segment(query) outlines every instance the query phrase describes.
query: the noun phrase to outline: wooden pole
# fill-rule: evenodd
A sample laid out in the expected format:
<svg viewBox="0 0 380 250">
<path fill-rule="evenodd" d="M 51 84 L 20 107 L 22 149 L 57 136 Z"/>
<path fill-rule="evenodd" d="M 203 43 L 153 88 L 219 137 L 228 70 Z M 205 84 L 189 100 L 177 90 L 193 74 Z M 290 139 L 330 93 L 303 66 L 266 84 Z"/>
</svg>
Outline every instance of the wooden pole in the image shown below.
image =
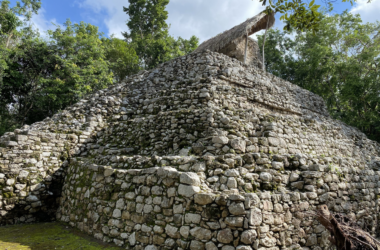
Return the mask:
<svg viewBox="0 0 380 250">
<path fill-rule="evenodd" d="M 262 60 L 262 70 L 265 71 L 266 71 L 265 62 L 265 45 L 268 28 L 269 22 L 269 15 L 267 15 L 268 17 L 267 16 L 267 21 L 266 28 L 263 41 L 262 56 L 263 57 Z"/>
<path fill-rule="evenodd" d="M 244 57 L 244 63 L 246 64 L 247 53 L 248 41 L 248 34 L 246 34 L 245 50 Z"/>
</svg>

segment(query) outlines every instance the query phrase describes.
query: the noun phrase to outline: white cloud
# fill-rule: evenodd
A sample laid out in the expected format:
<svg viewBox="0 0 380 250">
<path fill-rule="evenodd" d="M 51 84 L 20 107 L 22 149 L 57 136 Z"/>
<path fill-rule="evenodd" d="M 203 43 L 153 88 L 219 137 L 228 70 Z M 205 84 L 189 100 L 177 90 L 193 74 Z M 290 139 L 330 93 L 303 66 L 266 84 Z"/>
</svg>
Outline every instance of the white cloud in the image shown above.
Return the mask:
<svg viewBox="0 0 380 250">
<path fill-rule="evenodd" d="M 259 13 L 263 8 L 259 1 L 245 0 L 235 1 L 237 0 L 172 0 L 168 6 L 169 18 L 168 23 L 171 23 L 170 33 L 174 36 L 180 36 L 188 39 L 192 35 L 196 35 L 202 41 L 206 40 L 243 22 L 247 19 Z"/>
<path fill-rule="evenodd" d="M 353 8 L 351 10 L 352 13 L 356 14 L 360 14 L 361 18 L 362 18 L 363 22 L 374 22 L 379 20 L 380 6 L 380 0 L 373 0 L 369 3 L 368 4 L 368 0 L 357 0 L 357 2 Z"/>
<path fill-rule="evenodd" d="M 115 37 L 122 38 L 121 32 L 127 31 L 126 21 L 128 16 L 123 12 L 123 6 L 126 6 L 126 0 L 82 0 L 82 3 L 78 0 L 77 3 L 81 8 L 88 8 L 92 10 L 98 16 L 93 16 L 93 18 L 101 18 L 108 29 L 108 36 L 115 35 Z M 103 13 L 106 13 L 106 16 L 103 16 Z"/>
<path fill-rule="evenodd" d="M 55 30 L 56 28 L 57 27 L 53 24 L 57 24 L 57 23 L 56 19 L 52 19 L 48 20 L 46 19 L 45 14 L 46 11 L 42 8 L 38 11 L 38 13 L 37 15 L 33 15 L 31 21 L 33 24 L 33 28 L 38 29 L 41 35 L 41 36 L 46 37 L 47 35 L 47 30 Z"/>
<path fill-rule="evenodd" d="M 166 10 L 170 13 L 167 21 L 170 25 L 170 34 L 175 37 L 180 36 L 187 39 L 194 35 L 200 38 L 201 42 L 231 28 L 236 25 L 257 14 L 264 9 L 258 0 L 242 0 L 238 1 L 234 0 L 171 0 Z M 83 8 L 88 8 L 99 14 L 99 18 L 104 18 L 104 22 L 108 29 L 108 35 L 115 34 L 117 37 L 122 38 L 121 32 L 127 30 L 126 22 L 128 17 L 123 11 L 123 6 L 128 5 L 126 0 L 84 0 L 78 5 Z M 104 10 L 107 13 L 107 17 L 100 17 Z"/>
</svg>

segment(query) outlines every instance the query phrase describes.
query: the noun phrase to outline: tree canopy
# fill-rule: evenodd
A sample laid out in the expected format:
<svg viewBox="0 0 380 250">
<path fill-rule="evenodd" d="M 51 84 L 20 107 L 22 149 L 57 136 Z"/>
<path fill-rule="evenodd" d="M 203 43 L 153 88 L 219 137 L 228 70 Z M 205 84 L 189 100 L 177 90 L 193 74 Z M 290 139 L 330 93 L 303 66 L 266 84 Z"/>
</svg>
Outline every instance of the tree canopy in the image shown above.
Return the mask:
<svg viewBox="0 0 380 250">
<path fill-rule="evenodd" d="M 267 59 L 265 63 L 268 71 L 282 78 L 290 81 L 323 97 L 332 116 L 360 129 L 373 139 L 380 141 L 380 22 L 363 24 L 359 15 L 354 15 L 346 11 L 340 15 L 326 15 L 321 16 L 320 28 L 315 34 L 311 31 L 290 33 L 285 31 L 269 30 L 265 46 Z M 259 44 L 262 44 L 263 36 L 259 36 Z"/>
<path fill-rule="evenodd" d="M 74 103 L 89 93 L 106 87 L 120 81 L 144 68 L 153 68 L 158 64 L 179 56 L 192 52 L 198 45 L 199 40 L 194 36 L 187 40 L 180 37 L 176 39 L 169 35 L 167 20 L 168 14 L 165 9 L 170 0 L 145 0 L 131 1 L 129 7 L 124 10 L 130 14 L 129 32 L 124 33 L 125 40 L 112 37 L 108 38 L 98 31 L 98 27 L 88 23 L 72 23 L 69 19 L 62 27 L 58 26 L 53 30 L 48 31 L 48 37 L 42 38 L 37 30 L 32 29 L 32 15 L 37 13 L 41 6 L 41 0 L 23 0 L 11 8 L 9 0 L 0 0 L 0 135 L 17 127 L 44 119 Z"/>
<path fill-rule="evenodd" d="M 166 22 L 168 15 L 166 8 L 170 0 L 129 0 L 129 7 L 124 7 L 124 11 L 129 17 L 127 24 L 129 31 L 122 33 L 128 43 L 132 45 L 140 59 L 142 67 L 148 69 L 156 67 L 159 64 L 171 59 L 191 52 L 197 48 L 199 40 L 194 36 L 187 40 L 180 37 L 176 39 L 169 35 L 169 26 Z"/>
</svg>

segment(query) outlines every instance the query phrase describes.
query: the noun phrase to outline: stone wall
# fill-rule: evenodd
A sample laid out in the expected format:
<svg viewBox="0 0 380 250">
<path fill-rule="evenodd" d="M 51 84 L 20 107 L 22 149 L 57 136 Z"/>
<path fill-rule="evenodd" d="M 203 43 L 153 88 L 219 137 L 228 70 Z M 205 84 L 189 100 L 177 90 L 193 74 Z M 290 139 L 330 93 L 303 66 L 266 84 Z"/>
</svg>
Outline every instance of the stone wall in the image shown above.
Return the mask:
<svg viewBox="0 0 380 250">
<path fill-rule="evenodd" d="M 221 53 L 238 60 L 241 62 L 244 62 L 245 51 L 245 47 L 246 39 L 243 37 L 241 37 L 230 43 L 220 50 L 218 53 Z M 262 67 L 262 56 L 261 56 L 259 47 L 257 41 L 251 38 L 248 39 L 246 64 L 260 68 Z"/>
<path fill-rule="evenodd" d="M 322 98 L 306 90 L 219 53 L 204 52 L 188 55 L 163 64 L 158 68 L 129 78 L 124 82 L 90 96 L 52 118 L 3 136 L 0 140 L 0 223 L 28 222 L 56 216 L 58 220 L 67 222 L 100 239 L 133 249 L 228 249 L 288 248 L 309 247 L 316 249 L 327 247 L 327 232 L 309 215 L 321 204 L 327 204 L 331 211 L 344 213 L 358 220 L 360 225 L 369 229 L 374 234 L 378 233 L 378 200 L 380 192 L 380 146 L 356 129 L 330 118 Z M 40 157 L 35 159 L 36 151 Z"/>
<path fill-rule="evenodd" d="M 133 159 L 135 164 L 132 169 L 116 169 L 87 162 L 83 158 L 74 161 L 68 171 L 60 208 L 57 214 L 59 219 L 92 235 L 99 239 L 132 249 L 156 249 L 152 246 L 168 249 L 276 249 L 294 249 L 303 246 L 319 249 L 327 249 L 330 245 L 328 232 L 310 214 L 320 204 L 327 204 L 332 211 L 345 213 L 372 232 L 377 232 L 378 220 L 379 171 L 360 169 L 359 165 L 342 162 L 338 159 L 329 159 L 315 164 L 315 160 L 301 155 L 282 157 L 262 158 L 260 153 L 253 154 L 197 157 L 193 156 L 174 156 Z"/>
<path fill-rule="evenodd" d="M 91 140 L 91 136 L 99 131 L 105 126 L 107 119 L 111 119 L 114 112 L 118 112 L 117 98 L 114 94 L 119 94 L 123 85 L 118 85 L 112 88 L 100 91 L 86 100 L 81 101 L 67 109 L 41 122 L 7 133 L 0 138 L 0 225 L 28 222 L 47 221 L 55 218 L 55 214 L 58 207 L 66 168 L 70 157 L 80 153 Z"/>
</svg>

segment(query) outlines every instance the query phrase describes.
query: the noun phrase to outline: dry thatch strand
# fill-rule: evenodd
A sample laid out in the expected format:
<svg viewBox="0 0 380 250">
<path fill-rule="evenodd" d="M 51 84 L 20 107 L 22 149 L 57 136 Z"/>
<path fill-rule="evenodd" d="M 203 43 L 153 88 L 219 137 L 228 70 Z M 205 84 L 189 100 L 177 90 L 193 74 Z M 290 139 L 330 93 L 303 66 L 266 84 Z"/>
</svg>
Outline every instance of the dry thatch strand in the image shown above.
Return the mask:
<svg viewBox="0 0 380 250">
<path fill-rule="evenodd" d="M 339 214 L 334 214 L 330 213 L 326 205 L 322 205 L 317 212 L 317 217 L 320 223 L 330 232 L 331 236 L 329 239 L 332 244 L 336 246 L 337 250 L 380 250 L 380 242 L 373 237 L 367 232 L 363 230 L 347 217 L 343 215 Z"/>
<path fill-rule="evenodd" d="M 237 43 L 241 40 L 242 37 L 249 36 L 263 29 L 267 29 L 267 21 L 268 23 L 268 28 L 271 28 L 275 22 L 274 13 L 270 14 L 269 16 L 263 12 L 262 12 L 257 15 L 247 20 L 241 24 L 236 26 L 231 29 L 224 32 L 202 43 L 194 52 L 198 52 L 208 50 L 217 52 L 223 48 L 227 45 L 232 42 Z"/>
</svg>

